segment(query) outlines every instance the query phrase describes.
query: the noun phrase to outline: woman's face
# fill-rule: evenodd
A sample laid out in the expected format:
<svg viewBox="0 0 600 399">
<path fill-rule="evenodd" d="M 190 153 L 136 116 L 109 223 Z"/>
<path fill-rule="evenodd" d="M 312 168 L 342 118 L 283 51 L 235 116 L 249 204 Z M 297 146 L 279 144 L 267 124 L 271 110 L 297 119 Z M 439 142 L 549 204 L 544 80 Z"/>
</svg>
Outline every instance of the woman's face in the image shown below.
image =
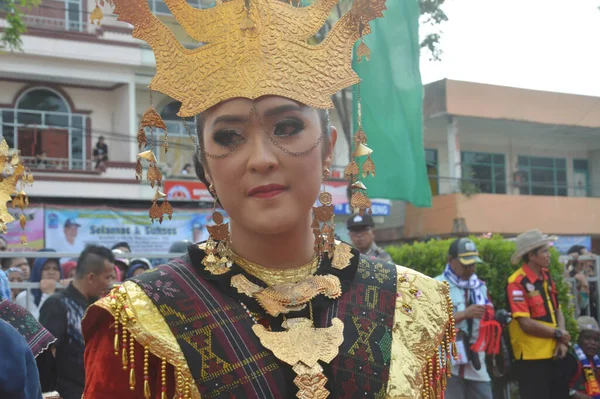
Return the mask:
<svg viewBox="0 0 600 399">
<path fill-rule="evenodd" d="M 319 193 L 325 168 L 330 166 L 332 149 L 336 138 L 336 131 L 332 129 L 330 143 L 325 154 L 322 148 L 328 143 L 327 136 L 319 143 L 322 132 L 322 123 L 316 110 L 289 99 L 276 96 L 266 96 L 254 101 L 238 98 L 221 103 L 206 112 L 203 118 L 203 142 L 205 151 L 212 156 L 227 154 L 233 144 L 235 149 L 222 159 L 207 156 L 205 160 L 207 178 L 214 186 L 219 200 L 231 218 L 233 230 L 238 226 L 243 229 L 261 234 L 279 234 L 304 223 L 310 223 L 311 210 Z"/>
<path fill-rule="evenodd" d="M 42 280 L 47 279 L 55 280 L 56 282 L 60 281 L 60 271 L 58 262 L 55 260 L 50 260 L 46 262 L 42 268 L 42 274 L 41 278 Z"/>
</svg>

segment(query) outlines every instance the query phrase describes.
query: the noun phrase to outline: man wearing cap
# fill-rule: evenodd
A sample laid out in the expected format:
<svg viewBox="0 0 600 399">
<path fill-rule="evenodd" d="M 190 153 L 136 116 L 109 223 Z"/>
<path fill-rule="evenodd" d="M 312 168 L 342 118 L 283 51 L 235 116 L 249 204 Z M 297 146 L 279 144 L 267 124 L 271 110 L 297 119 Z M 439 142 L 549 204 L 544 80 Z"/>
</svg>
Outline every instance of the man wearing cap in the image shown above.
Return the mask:
<svg viewBox="0 0 600 399">
<path fill-rule="evenodd" d="M 581 399 L 600 398 L 600 388 L 599 384 L 600 376 L 600 358 L 597 351 L 600 350 L 600 328 L 596 320 L 589 316 L 580 316 L 577 321 L 579 332 L 578 344 L 573 345 L 566 358 L 566 373 L 569 378 L 569 397 L 575 399 Z"/>
<path fill-rule="evenodd" d="M 549 269 L 551 258 L 549 250 L 549 243 L 557 239 L 543 234 L 535 228 L 520 235 L 515 240 L 516 250 L 510 260 L 514 265 L 522 261 L 522 266 L 508 278 L 507 296 L 513 319 L 509 324 L 509 330 L 520 394 L 522 399 L 552 398 L 561 399 L 568 397 L 568 383 L 564 371 L 564 358 L 567 353 L 570 337 L 565 328 L 565 320 L 558 301 L 556 287 L 550 276 Z"/>
<path fill-rule="evenodd" d="M 64 232 L 65 238 L 69 245 L 73 247 L 75 246 L 75 242 L 78 234 L 78 229 L 81 225 L 73 218 L 68 218 L 65 223 L 64 226 Z"/>
<path fill-rule="evenodd" d="M 486 368 L 485 352 L 493 349 L 494 342 L 498 341 L 501 330 L 498 323 L 493 319 L 494 309 L 488 294 L 487 286 L 475 274 L 476 265 L 484 262 L 480 258 L 475 244 L 469 238 L 460 238 L 452 242 L 448 254 L 446 267 L 443 274 L 435 278 L 440 281 L 446 281 L 449 285 L 456 327 L 459 331 L 455 345 L 458 358 L 454 363 L 451 371 L 453 376 L 448 380 L 446 395 L 447 399 L 492 399 L 491 380 Z"/>
<path fill-rule="evenodd" d="M 351 239 L 354 246 L 363 254 L 391 262 L 392 260 L 391 256 L 384 250 L 376 245 L 374 239 L 374 222 L 372 217 L 366 213 L 363 215 L 352 215 L 347 221 L 347 227 Z"/>
</svg>

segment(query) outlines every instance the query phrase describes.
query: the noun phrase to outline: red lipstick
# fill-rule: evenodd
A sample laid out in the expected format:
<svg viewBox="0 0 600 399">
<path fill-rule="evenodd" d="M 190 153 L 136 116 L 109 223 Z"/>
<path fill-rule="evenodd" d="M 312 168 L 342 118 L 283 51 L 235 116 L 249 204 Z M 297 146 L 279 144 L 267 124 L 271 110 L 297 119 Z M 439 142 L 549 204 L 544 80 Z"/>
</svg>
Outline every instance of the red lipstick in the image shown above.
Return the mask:
<svg viewBox="0 0 600 399">
<path fill-rule="evenodd" d="M 249 191 L 248 196 L 256 198 L 272 198 L 280 194 L 287 189 L 286 187 L 281 185 L 275 184 L 271 184 L 267 185 L 261 186 L 256 187 Z"/>
</svg>

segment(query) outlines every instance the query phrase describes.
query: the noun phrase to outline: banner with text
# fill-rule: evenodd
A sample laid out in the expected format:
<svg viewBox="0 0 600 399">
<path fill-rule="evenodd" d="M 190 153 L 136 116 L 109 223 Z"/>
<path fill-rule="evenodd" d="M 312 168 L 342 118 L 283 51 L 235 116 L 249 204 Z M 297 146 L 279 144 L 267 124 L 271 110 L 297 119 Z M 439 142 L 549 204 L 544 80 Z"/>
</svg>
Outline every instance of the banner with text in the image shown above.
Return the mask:
<svg viewBox="0 0 600 399">
<path fill-rule="evenodd" d="M 8 245 L 8 251 L 13 252 L 31 252 L 44 248 L 44 209 L 41 207 L 32 207 L 24 210 L 27 221 L 25 231 L 28 241 L 27 245 L 20 243 L 20 238 L 23 232 L 20 225 L 19 220 L 21 213 L 19 209 L 13 209 L 9 208 L 9 212 L 16 220 L 7 225 L 7 233 L 3 235 Z"/>
<path fill-rule="evenodd" d="M 160 224 L 150 222 L 147 210 L 138 210 L 107 208 L 100 209 L 86 208 L 53 208 L 47 207 L 45 213 L 45 227 L 46 247 L 55 249 L 60 252 L 80 252 L 89 244 L 103 245 L 110 248 L 116 243 L 124 241 L 130 245 L 132 252 L 145 253 L 167 253 L 174 242 L 186 240 L 197 242 L 206 240 L 209 236 L 205 226 L 212 223 L 210 211 L 175 209 L 172 221 L 167 219 Z"/>
</svg>

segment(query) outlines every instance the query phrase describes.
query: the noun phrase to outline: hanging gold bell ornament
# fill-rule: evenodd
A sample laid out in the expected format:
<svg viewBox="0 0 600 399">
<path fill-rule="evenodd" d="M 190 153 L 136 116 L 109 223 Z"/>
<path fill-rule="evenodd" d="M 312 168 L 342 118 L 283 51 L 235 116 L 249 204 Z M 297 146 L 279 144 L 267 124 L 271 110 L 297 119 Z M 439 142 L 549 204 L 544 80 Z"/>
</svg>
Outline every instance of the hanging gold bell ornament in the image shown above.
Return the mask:
<svg viewBox="0 0 600 399">
<path fill-rule="evenodd" d="M 352 153 L 352 159 L 345 169 L 344 174 L 346 179 L 350 180 L 352 195 L 350 201 L 350 206 L 362 216 L 368 209 L 369 214 L 373 213 L 371 209 L 372 204 L 366 193 L 367 188 L 359 179 L 362 174 L 363 179 L 369 175 L 375 176 L 375 165 L 371 157 L 373 150 L 367 146 L 367 137 L 362 126 L 362 111 L 360 93 L 360 83 L 358 86 L 358 113 L 357 117 L 358 123 L 358 128 L 353 137 L 354 149 Z M 361 60 L 363 55 L 368 58 L 367 54 L 371 54 L 369 48 L 362 41 L 356 54 Z M 361 169 L 361 158 L 367 158 L 364 162 Z"/>
<path fill-rule="evenodd" d="M 157 191 L 152 201 L 152 205 L 149 211 L 149 215 L 152 222 L 158 220 L 161 224 L 166 215 L 170 220 L 172 219 L 173 209 L 167 199 L 165 194 L 159 191 Z M 162 199 L 161 205 L 158 205 L 158 201 Z"/>
<path fill-rule="evenodd" d="M 232 256 L 231 243 L 228 223 L 224 223 L 224 217 L 220 212 L 215 210 L 212 215 L 212 220 L 215 224 L 206 226 L 209 233 L 209 238 L 206 244 L 205 250 L 207 254 L 202 261 L 203 264 L 211 274 L 218 275 L 226 273 L 232 265 Z"/>
<path fill-rule="evenodd" d="M 136 170 L 135 175 L 137 180 L 143 180 L 143 172 L 142 159 L 149 163 L 146 173 L 146 180 L 150 183 L 151 187 L 156 189 L 155 195 L 152 201 L 152 205 L 149 211 L 149 215 L 152 222 L 156 220 L 161 224 L 166 215 L 170 220 L 172 219 L 173 209 L 165 194 L 160 191 L 163 181 L 163 176 L 158 164 L 157 158 L 153 149 L 142 150 L 148 146 L 148 139 L 146 133 L 146 129 L 150 129 L 151 137 L 154 137 L 153 133 L 153 129 L 162 129 L 164 132 L 164 149 L 166 154 L 168 147 L 168 138 L 167 127 L 163 119 L 151 104 L 149 108 L 144 113 L 140 121 L 140 125 L 137 136 L 138 147 L 141 152 L 137 155 Z M 151 147 L 154 147 L 154 140 L 152 140 Z M 150 93 L 150 101 L 152 104 L 152 98 Z M 162 203 L 158 203 L 162 200 Z"/>
</svg>

